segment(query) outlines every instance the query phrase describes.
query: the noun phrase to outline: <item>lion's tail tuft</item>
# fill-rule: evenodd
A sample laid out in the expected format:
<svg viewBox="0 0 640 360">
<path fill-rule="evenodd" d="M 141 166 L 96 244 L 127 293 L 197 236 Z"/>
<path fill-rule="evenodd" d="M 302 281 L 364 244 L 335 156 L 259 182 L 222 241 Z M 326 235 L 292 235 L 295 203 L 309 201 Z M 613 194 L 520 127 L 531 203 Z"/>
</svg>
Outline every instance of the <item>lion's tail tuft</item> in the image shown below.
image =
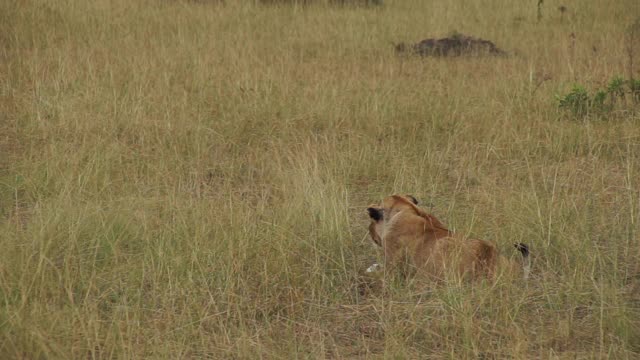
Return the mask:
<svg viewBox="0 0 640 360">
<path fill-rule="evenodd" d="M 524 263 L 523 267 L 524 277 L 525 280 L 529 278 L 529 275 L 531 271 L 531 264 L 530 253 L 528 245 L 527 245 L 523 243 L 515 243 L 514 246 L 521 254 L 523 258 Z"/>
</svg>

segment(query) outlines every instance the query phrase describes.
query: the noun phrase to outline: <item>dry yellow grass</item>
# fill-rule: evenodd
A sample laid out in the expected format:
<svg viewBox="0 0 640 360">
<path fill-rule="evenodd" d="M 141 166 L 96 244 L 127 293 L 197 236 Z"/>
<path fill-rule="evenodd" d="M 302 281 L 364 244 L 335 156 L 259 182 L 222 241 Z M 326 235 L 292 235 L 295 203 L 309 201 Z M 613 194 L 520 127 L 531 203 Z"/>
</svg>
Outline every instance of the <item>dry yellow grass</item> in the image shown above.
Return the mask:
<svg viewBox="0 0 640 360">
<path fill-rule="evenodd" d="M 129 1 L 3 0 L 0 4 L 0 359 L 79 358 L 425 358 L 637 358 L 640 352 L 640 186 L 640 126 L 637 112 L 616 113 L 601 120 L 575 121 L 562 116 L 553 97 L 577 82 L 592 88 L 618 75 L 626 75 L 623 31 L 640 13 L 638 1 L 545 1 L 542 22 L 536 22 L 536 1 L 391 1 L 378 8 L 328 6 L 263 6 L 250 2 Z M 514 241 L 528 243 L 536 260 L 530 282 L 447 286 L 420 292 L 409 283 L 396 281 L 365 297 L 357 292 L 358 275 L 376 255 L 366 236 L 366 205 L 391 193 L 409 193 L 434 205 L 432 211 L 456 231 L 494 240 L 506 254 Z M 415 59 L 393 55 L 391 43 L 445 35 L 454 30 L 492 40 L 517 56 L 506 58 Z M 562 22 L 556 7 L 569 8 Z"/>
</svg>

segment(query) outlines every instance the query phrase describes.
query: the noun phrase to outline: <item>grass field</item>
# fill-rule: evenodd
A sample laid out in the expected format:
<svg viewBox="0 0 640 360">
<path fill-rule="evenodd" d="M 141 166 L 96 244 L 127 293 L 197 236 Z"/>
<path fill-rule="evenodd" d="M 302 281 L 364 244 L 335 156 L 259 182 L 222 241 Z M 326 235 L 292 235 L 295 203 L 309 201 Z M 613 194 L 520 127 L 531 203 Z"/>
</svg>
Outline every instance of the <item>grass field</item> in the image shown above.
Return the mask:
<svg viewBox="0 0 640 360">
<path fill-rule="evenodd" d="M 554 95 L 567 93 L 576 82 L 590 89 L 606 85 L 613 76 L 629 76 L 625 30 L 640 14 L 638 0 L 544 1 L 541 21 L 537 20 L 537 1 L 482 0 L 387 0 L 382 7 L 311 5 L 266 6 L 247 1 L 216 3 L 160 0 L 2 0 L 0 10 L 0 359 L 211 358 L 444 358 L 452 359 L 637 358 L 640 352 L 640 115 L 637 108 L 619 109 L 598 118 L 574 119 L 559 107 Z M 459 284 L 419 289 L 410 282 L 390 279 L 384 287 L 361 296 L 358 287 L 362 273 L 379 255 L 366 236 L 366 206 L 392 193 L 411 193 L 450 227 L 473 236 L 493 240 L 504 254 L 513 255 L 512 242 L 528 242 L 534 258 L 533 277 L 526 282 Z M 514 56 L 441 59 L 395 56 L 392 43 L 447 35 L 453 31 L 489 39 Z M 569 9 L 561 20 L 559 6 Z"/>
</svg>

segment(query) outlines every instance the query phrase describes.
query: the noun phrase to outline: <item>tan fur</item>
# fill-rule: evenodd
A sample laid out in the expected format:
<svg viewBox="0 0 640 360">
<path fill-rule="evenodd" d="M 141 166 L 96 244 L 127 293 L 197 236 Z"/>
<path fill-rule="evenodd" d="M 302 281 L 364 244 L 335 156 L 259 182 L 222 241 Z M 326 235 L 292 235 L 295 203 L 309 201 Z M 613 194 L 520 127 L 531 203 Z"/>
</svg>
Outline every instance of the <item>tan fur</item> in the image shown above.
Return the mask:
<svg viewBox="0 0 640 360">
<path fill-rule="evenodd" d="M 370 206 L 369 211 L 382 211 L 383 219 L 376 221 L 372 216 L 372 222 L 369 227 L 369 232 L 372 240 L 383 248 L 384 253 L 385 267 L 391 269 L 403 262 L 407 263 L 419 273 L 434 279 L 443 279 L 449 275 L 453 275 L 460 278 L 465 277 L 476 278 L 480 277 L 493 278 L 499 265 L 514 266 L 508 259 L 499 256 L 496 246 L 488 241 L 464 237 L 450 231 L 434 216 L 425 212 L 414 204 L 415 199 L 400 195 L 393 195 L 385 198 L 380 205 Z"/>
</svg>

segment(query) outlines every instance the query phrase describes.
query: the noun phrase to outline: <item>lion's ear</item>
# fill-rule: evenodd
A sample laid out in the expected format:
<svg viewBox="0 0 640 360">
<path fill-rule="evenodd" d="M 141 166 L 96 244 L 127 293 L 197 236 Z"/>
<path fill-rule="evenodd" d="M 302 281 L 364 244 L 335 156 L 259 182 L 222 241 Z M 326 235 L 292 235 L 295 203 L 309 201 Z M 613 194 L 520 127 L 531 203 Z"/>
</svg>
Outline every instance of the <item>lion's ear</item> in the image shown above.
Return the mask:
<svg viewBox="0 0 640 360">
<path fill-rule="evenodd" d="M 408 195 L 404 195 L 408 198 L 416 205 L 420 204 L 419 203 L 418 201 L 414 196 L 407 194 Z"/>
<path fill-rule="evenodd" d="M 379 221 L 383 219 L 383 213 L 382 209 L 371 207 L 367 208 L 367 210 L 370 217 L 375 221 Z"/>
</svg>

